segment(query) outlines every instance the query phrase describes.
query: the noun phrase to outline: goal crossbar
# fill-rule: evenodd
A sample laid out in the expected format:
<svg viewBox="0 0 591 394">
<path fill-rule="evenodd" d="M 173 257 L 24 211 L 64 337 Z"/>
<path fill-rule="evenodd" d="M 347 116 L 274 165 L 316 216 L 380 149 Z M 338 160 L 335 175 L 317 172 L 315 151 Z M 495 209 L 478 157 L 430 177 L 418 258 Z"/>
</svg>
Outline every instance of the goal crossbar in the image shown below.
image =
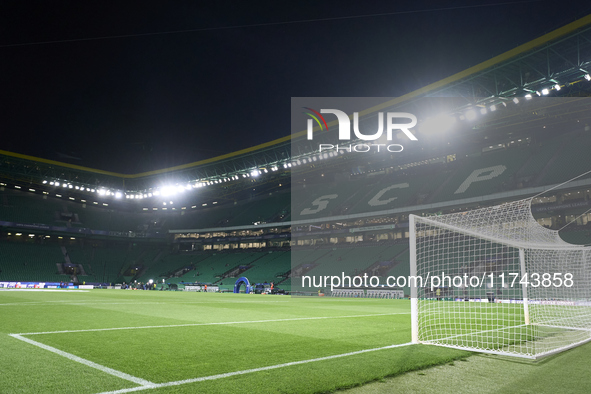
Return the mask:
<svg viewBox="0 0 591 394">
<path fill-rule="evenodd" d="M 409 219 L 410 261 L 410 275 L 421 277 L 440 274 L 465 279 L 459 286 L 448 283 L 440 286 L 411 287 L 412 341 L 481 352 L 529 358 L 536 358 L 562 351 L 591 340 L 591 248 L 567 243 L 560 238 L 557 231 L 548 229 L 538 224 L 531 214 L 531 199 L 527 199 L 472 211 L 456 213 L 427 218 L 411 215 Z M 466 277 L 490 278 L 490 282 L 478 280 L 479 286 L 467 285 Z"/>
</svg>

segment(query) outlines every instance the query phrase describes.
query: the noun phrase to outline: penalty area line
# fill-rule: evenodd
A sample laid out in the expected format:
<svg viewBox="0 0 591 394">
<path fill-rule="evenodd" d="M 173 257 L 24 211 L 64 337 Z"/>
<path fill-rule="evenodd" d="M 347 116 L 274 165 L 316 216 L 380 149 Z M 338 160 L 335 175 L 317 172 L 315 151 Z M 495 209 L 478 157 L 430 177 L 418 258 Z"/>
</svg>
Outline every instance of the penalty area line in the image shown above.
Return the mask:
<svg viewBox="0 0 591 394">
<path fill-rule="evenodd" d="M 14 338 L 25 342 L 43 349 L 52 352 L 68 359 L 85 365 L 122 379 L 141 385 L 140 387 L 148 388 L 154 386 L 155 384 L 149 381 L 113 369 L 93 362 L 63 351 L 58 349 L 24 337 L 18 334 L 7 334 Z"/>
<path fill-rule="evenodd" d="M 172 325 L 143 326 L 131 327 L 100 328 L 94 329 L 68 330 L 44 332 L 36 332 L 13 334 L 8 334 L 13 336 L 17 335 L 21 336 L 70 333 L 96 332 L 103 331 L 129 330 L 140 329 L 166 328 L 183 327 L 209 326 L 214 325 L 224 325 L 247 324 L 296 321 L 307 320 L 337 319 L 340 318 L 355 318 L 364 317 L 385 316 L 407 314 L 411 314 L 408 312 L 402 312 L 398 313 L 373 314 L 363 315 L 337 316 L 306 317 L 298 318 L 274 319 L 267 320 L 247 321 L 221 322 L 197 323 L 192 323 Z"/>
<path fill-rule="evenodd" d="M 315 362 L 328 360 L 382 350 L 403 347 L 414 344 L 410 342 L 402 344 L 392 345 L 340 354 L 305 360 L 291 362 L 263 367 L 244 370 L 196 378 L 157 384 L 143 385 L 138 387 L 111 391 L 100 393 L 101 394 L 120 394 L 159 388 L 175 386 L 205 381 L 216 380 L 234 376 L 276 369 Z"/>
</svg>

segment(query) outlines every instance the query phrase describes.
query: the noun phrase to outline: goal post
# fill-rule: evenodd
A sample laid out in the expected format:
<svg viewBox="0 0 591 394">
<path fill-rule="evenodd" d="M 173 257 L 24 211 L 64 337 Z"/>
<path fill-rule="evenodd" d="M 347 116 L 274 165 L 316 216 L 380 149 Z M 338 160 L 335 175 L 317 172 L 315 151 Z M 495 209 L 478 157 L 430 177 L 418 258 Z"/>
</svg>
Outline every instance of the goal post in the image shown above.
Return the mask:
<svg viewBox="0 0 591 394">
<path fill-rule="evenodd" d="M 561 351 L 591 340 L 591 264 L 589 248 L 564 242 L 556 231 L 539 226 L 531 214 L 531 200 L 527 199 L 476 210 L 431 217 L 409 216 L 410 274 L 423 280 L 411 287 L 412 342 L 417 343 L 432 344 L 474 351 L 530 358 L 536 358 Z"/>
<path fill-rule="evenodd" d="M 418 312 L 418 290 L 415 281 L 415 285 L 410 287 L 411 291 L 411 329 L 412 335 L 411 337 L 412 343 L 419 343 Z M 414 230 L 415 224 L 415 215 L 410 215 L 409 220 L 409 226 L 411 230 L 409 234 L 409 240 L 410 246 L 409 250 L 410 256 L 410 276 L 415 278 L 417 274 L 416 253 L 416 234 Z"/>
<path fill-rule="evenodd" d="M 527 290 L 527 284 L 525 280 L 521 284 L 522 297 L 523 305 L 524 321 L 527 326 L 531 323 L 529 313 L 528 301 Z M 519 250 L 520 274 L 522 277 L 527 272 L 525 258 L 525 251 L 522 247 Z"/>
</svg>

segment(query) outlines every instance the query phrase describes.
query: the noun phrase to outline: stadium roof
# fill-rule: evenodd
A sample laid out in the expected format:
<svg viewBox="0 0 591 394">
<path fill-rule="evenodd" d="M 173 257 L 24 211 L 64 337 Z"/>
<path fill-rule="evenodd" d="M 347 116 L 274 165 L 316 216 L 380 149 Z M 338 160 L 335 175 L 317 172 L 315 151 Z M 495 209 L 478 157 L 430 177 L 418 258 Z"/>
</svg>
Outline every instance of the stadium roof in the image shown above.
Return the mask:
<svg viewBox="0 0 591 394">
<path fill-rule="evenodd" d="M 491 105 L 548 89 L 555 96 L 587 95 L 591 90 L 589 74 L 591 70 L 591 14 L 475 66 L 414 91 L 361 112 L 361 116 L 387 109 L 410 109 L 417 100 L 426 97 L 460 97 L 462 101 L 455 110 L 459 111 L 470 106 L 479 105 Z M 58 180 L 93 187 L 122 190 L 128 192 L 152 189 L 163 177 L 177 183 L 198 182 L 204 183 L 236 179 L 240 175 L 245 176 L 255 169 L 270 168 L 280 170 L 291 162 L 291 141 L 304 135 L 304 131 L 298 131 L 290 135 L 248 148 L 209 159 L 154 171 L 131 174 L 116 173 L 0 150 L 0 170 L 6 179 L 37 184 L 50 180 Z M 556 89 L 557 84 L 560 88 L 560 94 Z"/>
</svg>

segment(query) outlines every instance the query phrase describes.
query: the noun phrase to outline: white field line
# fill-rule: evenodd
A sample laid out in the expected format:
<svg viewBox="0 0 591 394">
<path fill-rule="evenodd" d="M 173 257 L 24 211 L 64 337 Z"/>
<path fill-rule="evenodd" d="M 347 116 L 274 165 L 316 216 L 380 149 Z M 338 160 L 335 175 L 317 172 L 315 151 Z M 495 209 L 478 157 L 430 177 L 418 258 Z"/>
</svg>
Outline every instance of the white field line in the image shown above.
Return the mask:
<svg viewBox="0 0 591 394">
<path fill-rule="evenodd" d="M 208 376 L 184 380 L 167 382 L 158 384 L 144 385 L 138 387 L 100 393 L 103 394 L 119 394 L 140 391 L 165 387 L 177 386 L 187 384 L 205 381 L 221 379 L 234 376 L 264 371 L 304 364 L 320 361 L 324 361 L 344 357 L 376 351 L 395 348 L 408 346 L 414 343 L 407 343 L 363 350 L 335 355 L 311 359 L 291 362 L 263 367 L 239 371 Z"/>
<path fill-rule="evenodd" d="M 550 319 L 545 321 L 533 323 L 531 324 L 537 324 L 542 326 L 547 325 L 547 323 L 555 321 L 567 321 L 573 319 L 578 319 L 591 316 L 591 314 L 586 314 L 582 315 L 578 314 L 574 314 L 570 316 L 564 316 L 558 317 L 554 319 Z"/>
<path fill-rule="evenodd" d="M 155 384 L 151 382 L 104 366 L 63 351 L 58 349 L 32 340 L 24 337 L 18 334 L 8 334 L 14 338 L 57 354 L 71 360 L 120 378 L 140 385 L 140 387 L 151 387 Z"/>
<path fill-rule="evenodd" d="M 55 302 L 52 306 L 69 306 L 92 305 L 147 305 L 166 304 L 170 304 L 163 302 L 95 302 L 73 301 L 62 302 L 56 303 L 59 301 L 47 301 L 43 302 L 16 303 L 8 303 L 0 304 L 0 306 L 31 306 L 46 305 Z M 174 304 L 185 304 L 181 302 L 179 302 Z"/>
<path fill-rule="evenodd" d="M 26 306 L 45 305 L 49 303 L 52 303 L 69 306 L 74 305 L 153 305 L 168 304 L 171 302 L 158 301 L 136 302 L 132 301 L 124 302 L 105 302 L 93 300 L 81 300 L 61 300 L 39 301 L 27 301 L 7 303 L 0 303 L 0 306 Z M 174 304 L 207 304 L 216 305 L 230 302 L 234 304 L 239 303 L 251 304 L 284 303 L 290 302 L 290 300 L 239 300 L 221 299 L 213 300 L 209 301 L 174 301 Z M 344 299 L 328 297 L 322 300 L 322 302 L 340 302 Z"/>
<path fill-rule="evenodd" d="M 94 332 L 105 331 L 128 330 L 143 329 L 162 328 L 185 327 L 220 325 L 251 324 L 259 323 L 282 322 L 290 321 L 311 320 L 333 319 L 344 318 L 355 318 L 362 317 L 385 316 L 393 315 L 410 314 L 410 312 L 403 312 L 399 313 L 376 314 L 362 315 L 340 316 L 309 317 L 295 318 L 248 321 L 220 322 L 198 323 L 192 323 L 173 325 L 143 326 L 131 327 L 100 328 L 96 329 L 68 330 L 44 332 L 34 332 L 14 334 L 8 334 L 11 335 L 18 335 L 20 336 L 69 333 Z"/>
<path fill-rule="evenodd" d="M 168 302 L 132 302 L 134 301 L 126 302 L 104 302 L 88 301 L 88 302 L 79 300 L 75 301 L 69 300 L 67 301 L 51 301 L 35 302 L 37 301 L 30 302 L 0 303 L 0 306 L 24 306 L 45 305 L 48 303 L 57 303 L 57 305 L 71 306 L 84 305 L 150 305 L 171 304 Z M 189 301 L 182 301 L 176 302 L 175 300 L 174 304 L 205 304 L 216 305 L 223 304 L 225 301 L 215 301 L 211 302 L 201 301 L 197 301 L 193 302 Z M 283 301 L 232 301 L 232 303 L 253 303 L 257 304 L 276 303 L 284 303 L 290 301 L 287 300 Z"/>
<path fill-rule="evenodd" d="M 437 343 L 438 341 L 442 341 L 460 337 L 464 336 L 477 335 L 492 332 L 498 331 L 502 331 L 515 328 L 525 327 L 528 325 L 524 324 L 513 326 L 512 326 L 482 331 L 465 333 L 451 336 L 443 338 L 439 338 L 431 341 L 425 341 L 425 343 Z"/>
</svg>

